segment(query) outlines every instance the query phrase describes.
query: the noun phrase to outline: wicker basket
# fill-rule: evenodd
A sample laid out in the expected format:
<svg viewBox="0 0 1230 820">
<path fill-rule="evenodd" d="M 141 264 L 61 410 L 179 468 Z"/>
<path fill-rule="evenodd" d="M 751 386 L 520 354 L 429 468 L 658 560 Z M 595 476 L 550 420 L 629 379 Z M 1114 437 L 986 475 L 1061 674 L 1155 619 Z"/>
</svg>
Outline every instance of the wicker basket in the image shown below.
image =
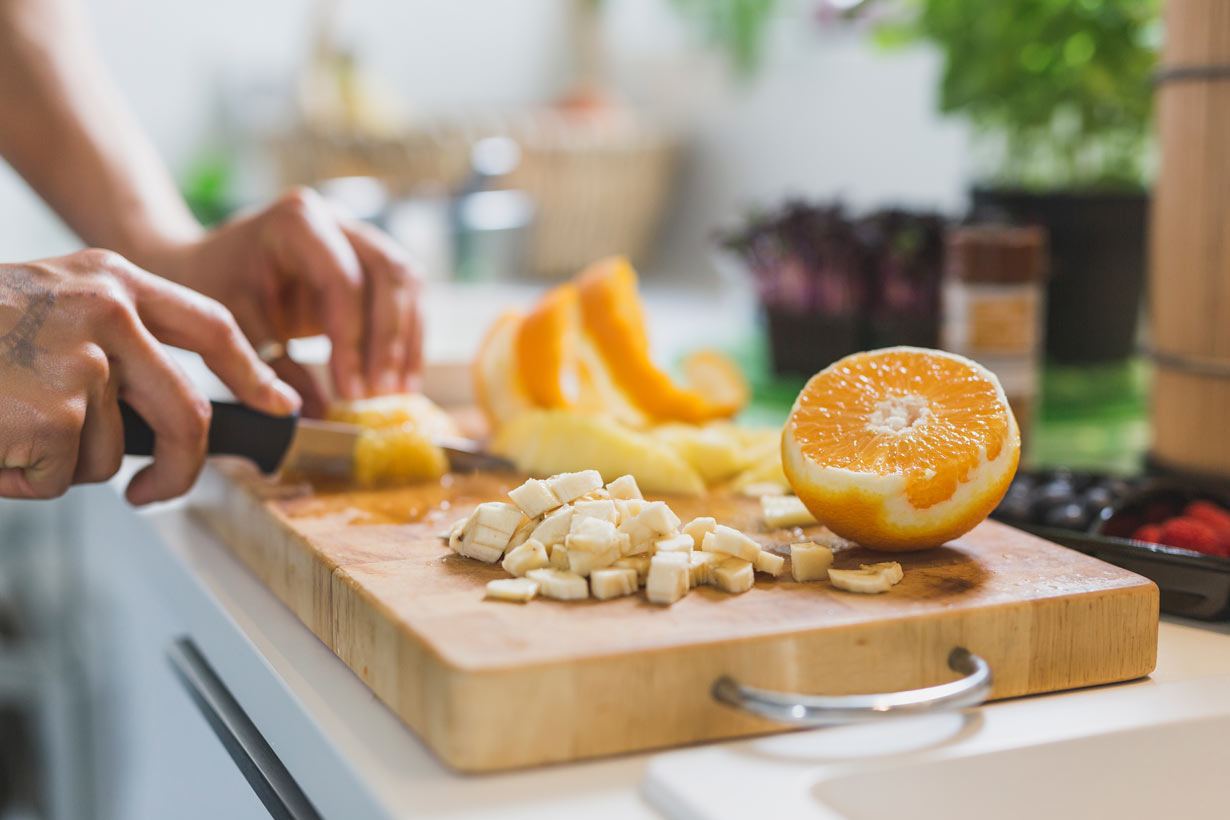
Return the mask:
<svg viewBox="0 0 1230 820">
<path fill-rule="evenodd" d="M 537 207 L 532 243 L 531 271 L 544 278 L 569 277 L 594 259 L 613 253 L 624 253 L 635 262 L 645 257 L 671 192 L 678 151 L 678 141 L 666 131 L 641 118 L 625 113 L 580 117 L 552 111 L 539 111 L 510 115 L 475 116 L 424 123 L 393 138 L 382 138 L 301 128 L 278 139 L 275 151 L 283 184 L 310 184 L 333 177 L 359 175 L 380 177 L 399 195 L 426 189 L 456 190 L 468 174 L 470 146 L 479 138 L 508 135 L 522 146 L 522 162 L 507 180 L 507 186 L 527 191 Z"/>
</svg>

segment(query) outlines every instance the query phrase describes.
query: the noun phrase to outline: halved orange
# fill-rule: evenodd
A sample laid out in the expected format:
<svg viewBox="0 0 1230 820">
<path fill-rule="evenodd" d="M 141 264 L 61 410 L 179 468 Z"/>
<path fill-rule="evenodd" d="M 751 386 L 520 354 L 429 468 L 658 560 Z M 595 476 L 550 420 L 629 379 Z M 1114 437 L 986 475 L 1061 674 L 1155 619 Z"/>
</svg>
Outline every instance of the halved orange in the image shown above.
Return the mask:
<svg viewBox="0 0 1230 820">
<path fill-rule="evenodd" d="M 954 354 L 919 348 L 898 347 L 850 355 L 815 375 L 800 392 L 782 434 L 782 468 L 798 496 L 817 518 L 837 534 L 868 547 L 892 551 L 918 550 L 940 545 L 969 531 L 989 514 L 1004 496 L 1019 461 L 1020 444 L 1018 427 L 996 376 L 979 364 Z"/>
<path fill-rule="evenodd" d="M 669 376 L 653 364 L 634 270 L 624 257 L 611 257 L 594 263 L 581 273 L 576 284 L 583 328 L 606 364 L 613 381 L 628 398 L 651 418 L 695 423 L 731 416 L 739 409 L 738 405 L 711 401 L 703 394 L 677 386 Z"/>
</svg>

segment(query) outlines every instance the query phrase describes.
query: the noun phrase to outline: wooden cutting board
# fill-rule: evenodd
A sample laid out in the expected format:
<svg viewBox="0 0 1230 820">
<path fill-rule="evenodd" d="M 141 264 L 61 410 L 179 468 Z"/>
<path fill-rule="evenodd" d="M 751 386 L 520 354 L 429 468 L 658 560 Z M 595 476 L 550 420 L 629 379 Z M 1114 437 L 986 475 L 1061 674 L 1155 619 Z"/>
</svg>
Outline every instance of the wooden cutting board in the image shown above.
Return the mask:
<svg viewBox="0 0 1230 820">
<path fill-rule="evenodd" d="M 483 600 L 485 583 L 504 571 L 451 553 L 438 534 L 480 502 L 497 499 L 520 481 L 510 476 L 446 477 L 442 485 L 367 492 L 270 483 L 245 464 L 225 461 L 209 469 L 201 512 L 256 575 L 448 764 L 462 771 L 490 771 L 781 730 L 781 726 L 734 711 L 711 700 L 709 687 L 722 674 L 755 686 L 792 692 L 836 694 L 895 691 L 953 680 L 945 662 L 951 649 L 961 645 L 988 660 L 994 675 L 994 699 L 1125 680 L 1150 674 L 1156 661 L 1158 590 L 1149 580 L 994 522 L 986 522 L 963 538 L 931 551 L 898 555 L 906 577 L 888 593 L 871 596 L 840 592 L 825 584 L 759 577 L 753 590 L 735 597 L 704 586 L 667 609 L 649 604 L 642 597 L 572 603 L 537 600 L 525 605 Z M 785 545 L 807 534 L 797 530 L 765 531 L 754 498 L 668 499 L 683 520 L 703 513 L 750 533 L 765 545 Z M 837 554 L 836 567 L 854 567 L 884 556 L 857 547 Z"/>
</svg>

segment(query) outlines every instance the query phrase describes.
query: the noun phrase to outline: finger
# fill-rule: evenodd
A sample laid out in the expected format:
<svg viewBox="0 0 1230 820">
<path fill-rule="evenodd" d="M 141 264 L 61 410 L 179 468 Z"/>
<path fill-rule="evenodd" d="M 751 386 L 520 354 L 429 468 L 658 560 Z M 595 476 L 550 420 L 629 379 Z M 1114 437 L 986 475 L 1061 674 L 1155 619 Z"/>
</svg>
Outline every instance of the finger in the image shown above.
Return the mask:
<svg viewBox="0 0 1230 820">
<path fill-rule="evenodd" d="M 360 398 L 365 391 L 363 361 L 365 306 L 364 281 L 362 267 L 354 249 L 340 229 L 335 218 L 320 197 L 307 189 L 299 189 L 285 196 L 271 212 L 271 225 L 276 226 L 270 235 L 278 266 L 284 274 L 300 274 L 310 282 L 318 293 L 322 325 L 333 346 L 330 368 L 338 393 L 346 399 Z"/>
<path fill-rule="evenodd" d="M 126 495 L 131 504 L 139 505 L 175 497 L 189 490 L 200 470 L 206 454 L 210 405 L 134 314 L 129 321 L 119 322 L 104 331 L 103 344 L 111 355 L 119 387 L 118 396 L 127 402 L 150 426 L 154 433 L 153 462 L 138 472 L 127 487 Z"/>
<path fill-rule="evenodd" d="M 110 368 L 105 355 L 99 350 L 98 355 L 105 375 L 90 392 L 81 431 L 79 449 L 75 471 L 72 478 L 74 484 L 105 482 L 118 471 L 123 460 L 124 440 L 123 428 L 118 405 L 118 382 L 109 375 Z"/>
<path fill-rule="evenodd" d="M 79 442 L 86 404 L 84 396 L 56 407 L 54 414 L 45 414 L 28 406 L 9 407 L 2 424 L 6 432 L 19 431 L 19 435 L 0 448 L 0 496 L 27 499 L 46 499 L 59 497 L 70 487 L 78 456 Z"/>
<path fill-rule="evenodd" d="M 416 297 L 409 311 L 410 317 L 410 329 L 406 345 L 406 355 L 404 360 L 402 373 L 403 389 L 407 392 L 420 392 L 421 386 L 422 356 L 424 325 L 421 307 L 419 301 Z"/>
<path fill-rule="evenodd" d="M 116 274 L 132 294 L 138 315 L 151 334 L 161 342 L 198 353 L 206 364 L 235 395 L 240 402 L 272 415 L 287 415 L 300 409 L 301 401 L 295 390 L 279 379 L 273 370 L 259 358 L 240 329 L 232 314 L 219 303 L 196 292 L 148 273 L 132 266 Z"/>
<path fill-rule="evenodd" d="M 403 375 L 414 317 L 416 283 L 404 254 L 389 237 L 366 223 L 345 220 L 341 225 L 363 267 L 368 293 L 368 328 L 365 363 L 367 383 L 379 393 L 390 393 L 403 388 Z"/>
<path fill-rule="evenodd" d="M 322 418 L 329 404 L 325 391 L 308 369 L 288 357 L 284 356 L 272 361 L 271 366 L 281 379 L 292 386 L 302 398 L 301 415 L 310 418 Z"/>
</svg>

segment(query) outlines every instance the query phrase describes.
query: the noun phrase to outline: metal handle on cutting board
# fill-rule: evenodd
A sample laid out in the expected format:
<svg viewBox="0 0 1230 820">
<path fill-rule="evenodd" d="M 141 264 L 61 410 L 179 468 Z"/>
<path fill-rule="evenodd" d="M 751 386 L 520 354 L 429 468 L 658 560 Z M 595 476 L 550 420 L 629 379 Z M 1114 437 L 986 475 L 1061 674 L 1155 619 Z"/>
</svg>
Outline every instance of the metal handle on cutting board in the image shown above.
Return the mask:
<svg viewBox="0 0 1230 820">
<path fill-rule="evenodd" d="M 944 684 L 892 693 L 837 696 L 818 696 L 769 691 L 740 684 L 726 675 L 714 682 L 711 692 L 716 701 L 773 721 L 800 726 L 819 726 L 855 723 L 884 717 L 956 710 L 981 704 L 988 698 L 992 685 L 992 673 L 987 661 L 961 647 L 952 650 L 948 659 L 949 668 L 965 676 L 958 680 Z"/>
</svg>

